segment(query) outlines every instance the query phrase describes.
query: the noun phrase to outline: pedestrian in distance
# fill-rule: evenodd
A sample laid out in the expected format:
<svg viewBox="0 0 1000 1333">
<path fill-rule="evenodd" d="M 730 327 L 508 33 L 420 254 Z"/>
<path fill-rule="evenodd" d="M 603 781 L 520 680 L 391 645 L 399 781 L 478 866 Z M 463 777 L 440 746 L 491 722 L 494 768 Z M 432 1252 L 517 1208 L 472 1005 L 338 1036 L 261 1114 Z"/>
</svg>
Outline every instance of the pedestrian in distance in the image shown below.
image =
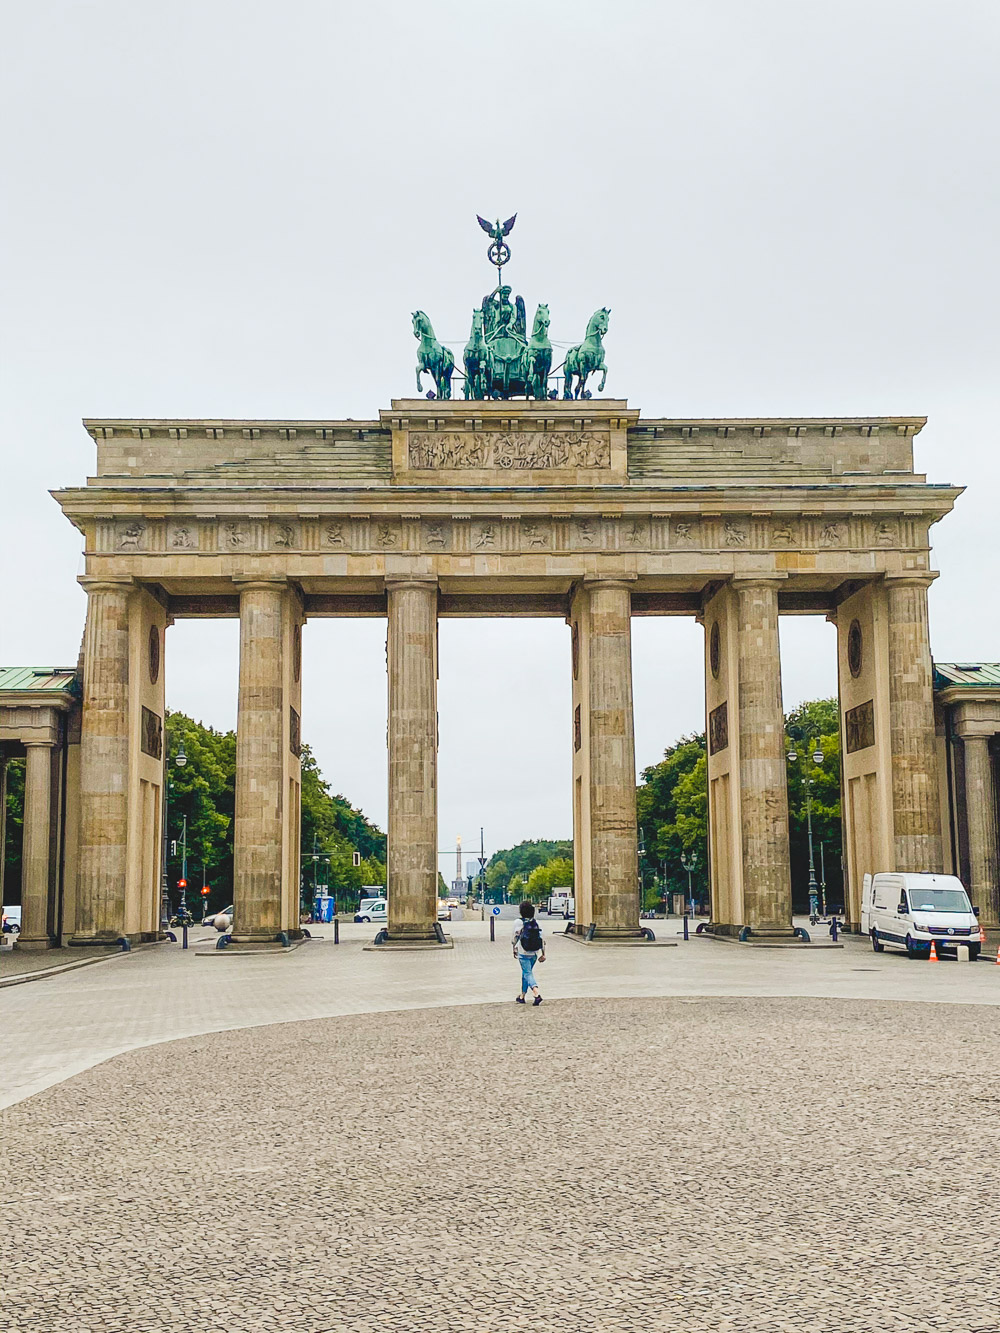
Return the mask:
<svg viewBox="0 0 1000 1333">
<path fill-rule="evenodd" d="M 543 1002 L 534 975 L 535 962 L 545 962 L 545 948 L 540 925 L 535 918 L 535 904 L 524 900 L 519 906 L 520 922 L 513 934 L 513 951 L 521 969 L 521 989 L 516 999 L 516 1003 L 525 1004 L 527 992 L 531 991 L 534 997 L 533 1003 L 536 1007 Z"/>
</svg>

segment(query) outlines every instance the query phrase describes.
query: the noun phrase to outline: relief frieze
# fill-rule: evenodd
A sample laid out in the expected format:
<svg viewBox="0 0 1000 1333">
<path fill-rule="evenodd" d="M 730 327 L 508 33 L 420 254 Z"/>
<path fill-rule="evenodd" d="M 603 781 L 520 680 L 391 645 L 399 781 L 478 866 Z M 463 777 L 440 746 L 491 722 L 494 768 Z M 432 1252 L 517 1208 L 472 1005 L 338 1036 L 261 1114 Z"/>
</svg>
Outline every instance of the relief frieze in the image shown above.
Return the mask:
<svg viewBox="0 0 1000 1333">
<path fill-rule="evenodd" d="M 480 432 L 446 432 L 423 435 L 415 433 L 409 436 L 409 464 L 412 469 L 472 470 L 489 469 L 511 470 L 534 469 L 588 469 L 609 468 L 611 464 L 610 437 L 596 432 L 541 431 L 501 432 L 484 431 Z"/>
</svg>

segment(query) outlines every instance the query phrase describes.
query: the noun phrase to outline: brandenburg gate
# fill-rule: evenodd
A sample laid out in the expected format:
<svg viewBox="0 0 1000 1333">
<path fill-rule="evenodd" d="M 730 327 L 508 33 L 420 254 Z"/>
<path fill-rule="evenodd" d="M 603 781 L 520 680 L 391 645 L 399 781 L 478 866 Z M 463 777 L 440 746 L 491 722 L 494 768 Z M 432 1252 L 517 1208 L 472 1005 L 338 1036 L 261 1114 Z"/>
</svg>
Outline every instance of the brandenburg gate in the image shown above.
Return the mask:
<svg viewBox="0 0 1000 1333">
<path fill-rule="evenodd" d="M 419 368 L 436 386 L 427 396 L 395 400 L 373 420 L 88 420 L 97 449 L 96 475 L 54 497 L 85 538 L 87 609 L 80 741 L 75 943 L 155 938 L 159 928 L 167 629 L 180 617 L 239 617 L 240 647 L 234 842 L 234 943 L 266 949 L 298 937 L 302 629 L 316 616 L 372 616 L 388 618 L 388 943 L 434 940 L 437 917 L 437 623 L 441 616 L 551 616 L 565 619 L 572 644 L 572 696 L 566 743 L 572 746 L 576 930 L 611 940 L 640 936 L 630 632 L 632 616 L 693 615 L 704 625 L 712 918 L 717 933 L 792 936 L 789 837 L 778 624 L 780 614 L 822 613 L 837 624 L 848 916 L 858 922 L 861 879 L 867 870 L 943 870 L 941 776 L 935 737 L 927 604 L 931 526 L 950 510 L 959 491 L 914 473 L 913 439 L 924 423 L 920 417 L 685 419 L 645 418 L 623 400 L 590 397 L 587 378 L 602 370 L 609 309 L 595 311 L 583 342 L 565 356 L 563 392 L 552 388 L 548 306 L 539 305 L 529 339 L 523 301 L 501 282 L 476 310 L 464 359 L 464 399 L 450 396 L 455 355 L 437 341 L 425 312 L 413 312 Z M 513 219 L 495 226 L 479 219 L 492 238 L 489 257 L 502 275 Z M 678 664 L 663 662 L 663 689 L 669 689 Z"/>
<path fill-rule="evenodd" d="M 704 624 L 713 921 L 718 931 L 790 932 L 791 898 L 778 622 L 779 614 L 823 613 L 836 622 L 844 757 L 845 858 L 854 920 L 865 870 L 942 868 L 941 811 L 928 641 L 929 531 L 959 493 L 913 473 L 912 446 L 921 418 L 707 420 L 646 419 L 619 400 L 399 400 L 372 421 L 87 421 L 98 450 L 95 476 L 55 497 L 85 538 L 88 609 L 84 649 L 76 940 L 149 938 L 158 932 L 167 627 L 180 617 L 240 617 L 240 653 L 235 827 L 234 938 L 263 945 L 298 932 L 300 677 L 303 627 L 311 616 L 388 617 L 389 939 L 433 938 L 437 895 L 437 621 L 440 616 L 557 616 L 566 620 L 572 641 L 573 810 L 578 924 L 603 936 L 635 936 L 639 929 L 630 636 L 631 616 L 688 614 Z M 663 662 L 664 690 L 678 666 Z"/>
</svg>

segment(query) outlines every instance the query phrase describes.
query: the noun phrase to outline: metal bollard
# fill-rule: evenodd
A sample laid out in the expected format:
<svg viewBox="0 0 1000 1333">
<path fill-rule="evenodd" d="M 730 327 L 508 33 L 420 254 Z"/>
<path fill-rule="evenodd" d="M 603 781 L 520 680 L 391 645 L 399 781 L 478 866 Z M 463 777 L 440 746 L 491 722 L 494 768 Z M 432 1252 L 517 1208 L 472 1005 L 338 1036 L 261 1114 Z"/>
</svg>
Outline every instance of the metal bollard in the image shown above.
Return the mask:
<svg viewBox="0 0 1000 1333">
<path fill-rule="evenodd" d="M 495 943 L 495 917 L 491 915 L 489 921 L 490 919 L 490 941 Z"/>
<path fill-rule="evenodd" d="M 183 924 L 182 933 L 182 948 L 186 950 L 189 946 L 188 939 L 188 925 L 186 919 Z"/>
<path fill-rule="evenodd" d="M 683 937 L 685 941 L 689 940 L 689 916 L 685 913 L 683 920 Z"/>
<path fill-rule="evenodd" d="M 334 944 L 339 944 L 339 917 L 334 917 Z"/>
<path fill-rule="evenodd" d="M 831 920 L 830 933 L 832 941 L 836 943 L 838 940 L 838 931 L 839 923 L 838 919 L 835 915 Z"/>
</svg>

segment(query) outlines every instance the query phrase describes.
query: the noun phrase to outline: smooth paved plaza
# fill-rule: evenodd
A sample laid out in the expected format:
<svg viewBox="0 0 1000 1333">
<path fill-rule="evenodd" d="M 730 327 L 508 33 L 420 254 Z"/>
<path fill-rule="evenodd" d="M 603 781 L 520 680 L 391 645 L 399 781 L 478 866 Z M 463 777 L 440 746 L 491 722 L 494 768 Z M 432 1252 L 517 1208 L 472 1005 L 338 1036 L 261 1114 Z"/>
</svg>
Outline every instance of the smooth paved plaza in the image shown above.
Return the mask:
<svg viewBox="0 0 1000 1333">
<path fill-rule="evenodd" d="M 361 951 L 370 928 L 346 926 L 341 946 L 317 940 L 287 956 L 207 958 L 164 945 L 3 991 L 8 1039 L 3 1071 L 7 1250 L 0 1327 L 43 1330 L 305 1330 L 559 1331 L 771 1329 L 992 1329 L 1000 1324 L 990 1197 L 1000 1157 L 1000 1040 L 997 1035 L 1000 970 L 990 963 L 926 965 L 849 940 L 845 949 L 757 950 L 700 939 L 670 949 L 592 948 L 556 937 L 541 975 L 547 1002 L 537 1010 L 513 1005 L 516 974 L 508 947 L 478 922 L 459 923 L 454 951 L 385 956 Z"/>
</svg>

